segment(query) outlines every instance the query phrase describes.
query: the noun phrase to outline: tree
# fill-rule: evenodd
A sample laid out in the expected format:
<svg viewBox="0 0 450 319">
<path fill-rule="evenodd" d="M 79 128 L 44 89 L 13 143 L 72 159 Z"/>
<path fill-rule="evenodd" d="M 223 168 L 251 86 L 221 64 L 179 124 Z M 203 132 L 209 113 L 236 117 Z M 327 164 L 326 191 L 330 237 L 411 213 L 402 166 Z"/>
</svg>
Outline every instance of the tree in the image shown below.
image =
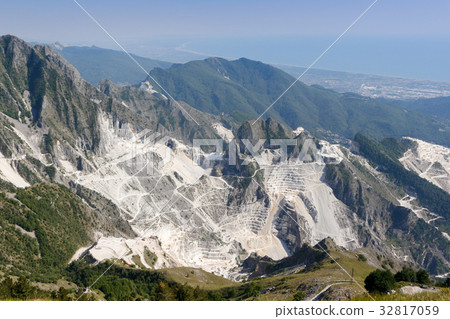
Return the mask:
<svg viewBox="0 0 450 319">
<path fill-rule="evenodd" d="M 193 292 L 193 296 L 194 300 L 198 300 L 201 294 L 201 291 L 198 285 L 197 285 Z"/>
<path fill-rule="evenodd" d="M 69 291 L 63 287 L 60 287 L 56 295 L 56 298 L 61 301 L 67 301 L 71 300 L 69 296 L 68 297 Z"/>
<path fill-rule="evenodd" d="M 238 294 L 237 290 L 233 287 L 231 287 L 226 290 L 226 295 L 227 299 L 231 299 L 235 298 Z"/>
<path fill-rule="evenodd" d="M 403 269 L 395 274 L 395 279 L 398 283 L 400 281 L 409 282 L 416 282 L 416 272 L 412 269 L 408 267 L 403 267 Z"/>
<path fill-rule="evenodd" d="M 426 270 L 419 270 L 416 274 L 417 283 L 422 284 L 429 284 L 430 282 L 429 274 L 428 274 Z"/>
<path fill-rule="evenodd" d="M 30 299 L 35 291 L 35 289 L 27 278 L 23 276 L 21 276 L 18 280 L 13 286 L 12 292 L 11 294 L 13 298 L 24 300 Z"/>
<path fill-rule="evenodd" d="M 450 287 L 450 276 L 448 277 L 447 277 L 445 282 L 444 283 L 444 287 Z"/>
<path fill-rule="evenodd" d="M 48 166 L 44 168 L 44 170 L 49 177 L 52 182 L 53 182 L 56 174 L 56 168 L 52 165 L 53 166 Z"/>
<path fill-rule="evenodd" d="M 223 301 L 223 297 L 221 293 L 218 291 L 209 291 L 208 294 L 208 300 L 213 301 Z"/>
<path fill-rule="evenodd" d="M 395 285 L 395 279 L 392 273 L 388 270 L 384 271 L 377 269 L 369 274 L 364 281 L 366 290 L 369 292 L 387 293 L 393 289 Z"/>
<path fill-rule="evenodd" d="M 191 288 L 185 284 L 183 285 L 179 285 L 178 289 L 176 291 L 176 299 L 179 301 L 184 301 L 191 300 L 192 298 Z"/>
<path fill-rule="evenodd" d="M 258 284 L 254 282 L 251 282 L 250 284 L 246 286 L 245 291 L 245 293 L 248 298 L 251 297 L 257 297 L 260 295 L 261 291 L 261 286 Z"/>
<path fill-rule="evenodd" d="M 6 277 L 0 284 L 0 298 L 3 299 L 8 299 L 12 297 L 12 292 L 14 284 L 14 283 L 11 277 Z"/>
</svg>

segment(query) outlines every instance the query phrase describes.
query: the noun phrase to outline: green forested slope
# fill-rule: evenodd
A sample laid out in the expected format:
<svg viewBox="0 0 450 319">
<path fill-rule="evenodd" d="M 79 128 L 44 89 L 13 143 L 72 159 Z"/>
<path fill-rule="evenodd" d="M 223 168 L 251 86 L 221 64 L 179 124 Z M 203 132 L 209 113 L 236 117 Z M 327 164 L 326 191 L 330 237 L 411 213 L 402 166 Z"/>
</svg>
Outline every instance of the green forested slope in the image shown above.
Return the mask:
<svg viewBox="0 0 450 319">
<path fill-rule="evenodd" d="M 44 278 L 48 280 L 58 275 L 79 247 L 93 243 L 93 231 L 97 218 L 92 209 L 88 208 L 79 198 L 62 185 L 50 184 L 38 184 L 26 189 L 17 189 L 10 187 L 0 193 L 0 268 L 2 272 L 16 274 L 30 274 L 38 278 Z"/>
<path fill-rule="evenodd" d="M 394 100 L 391 102 L 397 104 L 400 106 L 408 110 L 417 112 L 446 119 L 450 119 L 450 97 L 446 97 L 430 98 L 426 99 L 408 100 Z"/>
<path fill-rule="evenodd" d="M 418 113 L 406 112 L 400 107 L 350 93 L 341 94 L 318 87 L 311 87 L 299 82 L 294 85 L 273 107 L 266 115 L 280 120 L 293 128 L 302 126 L 319 136 L 329 136 L 333 133 L 350 139 L 359 132 L 376 139 L 387 137 L 395 137 L 410 136 L 446 145 L 450 144 L 450 137 L 448 121 L 439 121 Z M 175 98 L 186 102 L 199 110 L 216 114 L 224 113 L 231 116 L 238 121 L 254 119 L 264 112 L 295 79 L 283 71 L 262 63 L 245 59 L 230 61 L 218 58 L 211 58 L 201 61 L 195 61 L 184 64 L 176 64 L 167 70 L 156 68 L 150 72 Z"/>
</svg>

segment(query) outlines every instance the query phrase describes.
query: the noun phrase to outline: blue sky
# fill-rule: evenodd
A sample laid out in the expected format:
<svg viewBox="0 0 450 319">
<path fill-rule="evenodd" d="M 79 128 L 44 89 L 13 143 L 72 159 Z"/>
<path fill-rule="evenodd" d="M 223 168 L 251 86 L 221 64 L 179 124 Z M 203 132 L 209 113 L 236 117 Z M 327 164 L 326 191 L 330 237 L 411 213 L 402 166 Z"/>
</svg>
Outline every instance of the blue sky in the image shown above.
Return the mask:
<svg viewBox="0 0 450 319">
<path fill-rule="evenodd" d="M 370 4 L 373 0 L 323 0 L 271 1 L 261 0 L 195 1 L 163 1 L 133 0 L 129 1 L 105 0 L 79 0 L 99 21 L 119 39 L 123 41 L 145 39 L 163 36 L 222 36 L 245 35 L 333 35 L 342 30 Z M 3 4 L 1 10 L 0 29 L 3 34 L 10 33 L 29 40 L 50 41 L 59 40 L 68 43 L 109 43 L 105 36 L 71 0 L 14 0 Z M 350 33 L 356 35 L 450 35 L 450 0 L 380 0 Z"/>
<path fill-rule="evenodd" d="M 269 62 L 307 66 L 316 57 L 371 4 L 374 0 L 282 0 L 276 1 L 234 0 L 222 1 L 210 0 L 158 1 L 140 0 L 123 1 L 111 0 L 78 0 L 96 19 L 128 49 L 135 53 L 170 60 L 179 45 L 186 44 L 186 49 L 210 53 L 220 56 L 239 57 L 244 56 Z M 380 0 L 324 58 L 316 67 L 346 71 L 381 74 L 449 81 L 447 56 L 450 56 L 450 0 Z M 115 49 L 119 49 L 77 6 L 72 0 L 16 0 L 2 4 L 0 12 L 0 34 L 13 34 L 26 40 L 48 43 L 58 41 L 71 45 L 94 45 Z"/>
</svg>

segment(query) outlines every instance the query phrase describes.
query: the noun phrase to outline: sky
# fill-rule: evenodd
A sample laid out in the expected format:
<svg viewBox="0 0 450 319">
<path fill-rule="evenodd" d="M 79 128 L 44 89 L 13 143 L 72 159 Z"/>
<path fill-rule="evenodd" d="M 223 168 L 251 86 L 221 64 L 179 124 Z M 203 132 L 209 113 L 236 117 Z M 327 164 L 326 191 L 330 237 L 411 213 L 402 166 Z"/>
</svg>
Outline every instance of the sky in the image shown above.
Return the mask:
<svg viewBox="0 0 450 319">
<path fill-rule="evenodd" d="M 286 50 L 295 50 L 288 43 L 308 39 L 323 39 L 317 49 L 311 50 L 310 56 L 296 59 L 293 54 L 288 60 L 281 53 L 278 59 L 275 52 L 269 57 L 254 55 L 256 48 L 250 54 L 252 58 L 287 64 L 306 65 L 315 53 L 342 33 L 374 0 L 299 0 L 259 1 L 233 0 L 224 1 L 210 0 L 171 1 L 167 0 L 147 1 L 141 0 L 122 1 L 114 0 L 78 0 L 116 39 L 128 49 L 138 54 L 150 55 L 155 52 L 154 47 L 170 46 L 177 47 L 184 44 L 187 50 L 211 52 L 217 55 L 239 57 L 250 51 L 249 44 L 270 39 L 272 45 L 285 46 Z M 358 47 L 358 38 L 369 44 L 373 38 L 385 52 L 397 50 L 400 56 L 404 53 L 395 46 L 398 39 L 408 41 L 410 50 L 431 45 L 431 51 L 446 51 L 449 45 L 440 48 L 440 43 L 450 40 L 450 0 L 379 0 L 372 8 L 342 39 L 341 48 L 349 41 L 348 51 Z M 18 0 L 12 1 L 0 0 L 0 33 L 16 35 L 28 41 L 51 43 L 57 41 L 70 45 L 95 45 L 108 48 L 118 49 L 116 44 L 88 18 L 73 0 Z M 352 70 L 346 65 L 329 63 L 322 67 L 352 71 L 365 71 L 358 68 Z M 220 50 L 222 38 L 227 44 L 226 50 Z M 314 43 L 305 41 L 301 45 L 314 47 Z M 417 59 L 427 60 L 422 51 Z M 159 51 L 159 58 L 164 58 L 164 51 Z M 248 45 L 240 53 L 243 43 Z M 441 79 L 440 75 L 430 76 L 436 79 Z M 410 44 L 416 40 L 416 47 Z M 282 39 L 277 45 L 276 38 Z M 216 44 L 209 46 L 204 43 Z"/>
<path fill-rule="evenodd" d="M 168 0 L 133 0 L 129 1 L 105 0 L 77 0 L 104 25 L 107 30 L 122 40 L 139 39 L 149 39 L 162 36 L 222 36 L 245 35 L 334 35 L 339 30 L 345 29 L 374 0 L 281 0 L 277 1 L 257 0 L 229 0 L 225 1 L 209 0 L 172 1 Z M 77 6 L 73 0 L 20 0 L 10 1 L 2 0 L 0 27 L 1 33 L 10 33 L 30 40 L 47 41 L 59 40 L 69 43 L 94 43 L 107 42 L 104 35 Z M 352 31 L 354 35 L 450 35 L 450 20 L 448 16 L 450 9 L 450 0 L 379 0 L 369 12 Z"/>
</svg>

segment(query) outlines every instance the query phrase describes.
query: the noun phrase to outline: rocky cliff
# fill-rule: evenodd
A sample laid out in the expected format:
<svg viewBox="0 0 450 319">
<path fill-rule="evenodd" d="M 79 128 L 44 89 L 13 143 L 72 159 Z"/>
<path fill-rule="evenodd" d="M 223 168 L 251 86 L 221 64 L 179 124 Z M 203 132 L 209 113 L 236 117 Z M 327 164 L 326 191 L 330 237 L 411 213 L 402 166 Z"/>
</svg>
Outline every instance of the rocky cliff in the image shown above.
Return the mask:
<svg viewBox="0 0 450 319">
<path fill-rule="evenodd" d="M 244 260 L 251 256 L 270 258 L 274 263 L 294 255 L 307 244 L 313 247 L 329 236 L 339 247 L 354 251 L 364 251 L 377 256 L 370 261 L 377 266 L 389 258 L 394 268 L 406 263 L 419 267 L 425 267 L 434 273 L 446 272 L 449 268 L 448 236 L 445 232 L 446 217 L 428 207 L 426 201 L 414 201 L 410 186 L 393 178 L 384 167 L 366 159 L 356 148 L 350 149 L 315 138 L 303 128 L 293 130 L 273 119 L 244 122 L 239 125 L 225 116 L 203 113 L 180 101 L 176 102 L 154 91 L 149 85 L 141 87 L 120 87 L 104 80 L 98 89 L 85 82 L 75 69 L 48 47 L 37 46 L 33 47 L 14 37 L 7 36 L 0 39 L 0 122 L 0 177 L 22 188 L 42 182 L 60 183 L 69 188 L 104 220 L 104 226 L 99 222 L 90 226 L 99 234 L 88 243 L 82 242 L 73 259 L 88 255 L 96 262 L 118 258 L 140 267 L 157 268 L 180 266 L 198 267 L 231 278 L 241 278 Z M 194 146 L 193 138 L 223 138 L 223 151 L 214 148 Z M 286 138 L 291 139 L 285 149 L 278 141 Z M 254 144 L 260 146 L 255 150 L 250 150 Z M 381 155 L 388 151 L 380 148 Z"/>
</svg>

